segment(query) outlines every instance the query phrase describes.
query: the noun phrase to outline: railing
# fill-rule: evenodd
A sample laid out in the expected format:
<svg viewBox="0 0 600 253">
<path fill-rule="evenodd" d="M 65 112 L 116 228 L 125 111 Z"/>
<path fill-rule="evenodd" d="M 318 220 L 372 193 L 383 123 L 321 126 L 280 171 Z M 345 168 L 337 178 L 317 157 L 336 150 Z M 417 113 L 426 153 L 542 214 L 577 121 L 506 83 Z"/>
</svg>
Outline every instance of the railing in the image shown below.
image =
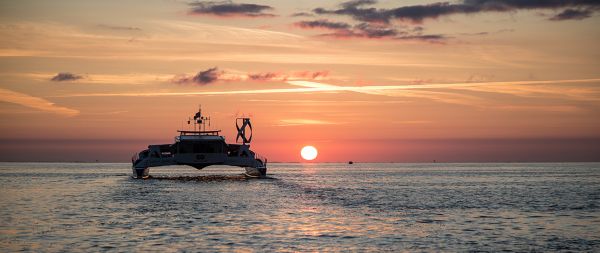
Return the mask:
<svg viewBox="0 0 600 253">
<path fill-rule="evenodd" d="M 217 136 L 221 130 L 217 130 L 201 131 L 192 131 L 178 130 L 178 131 L 180 134 L 180 136 L 200 136 L 204 135 Z"/>
</svg>

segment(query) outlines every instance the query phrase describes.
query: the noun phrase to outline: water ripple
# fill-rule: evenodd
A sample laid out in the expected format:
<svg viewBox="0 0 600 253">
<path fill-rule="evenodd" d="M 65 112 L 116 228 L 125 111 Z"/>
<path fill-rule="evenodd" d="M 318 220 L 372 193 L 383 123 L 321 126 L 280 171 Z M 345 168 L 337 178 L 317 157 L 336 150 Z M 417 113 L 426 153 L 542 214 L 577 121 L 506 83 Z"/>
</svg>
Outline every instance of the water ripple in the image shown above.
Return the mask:
<svg viewBox="0 0 600 253">
<path fill-rule="evenodd" d="M 253 179 L 244 177 L 237 168 L 213 167 L 200 171 L 185 167 L 171 167 L 151 170 L 153 178 L 146 180 L 129 179 L 129 164 L 108 164 L 0 163 L 0 251 L 296 251 L 600 251 L 600 164 L 355 164 L 351 167 L 344 164 L 271 164 L 271 179 Z"/>
</svg>

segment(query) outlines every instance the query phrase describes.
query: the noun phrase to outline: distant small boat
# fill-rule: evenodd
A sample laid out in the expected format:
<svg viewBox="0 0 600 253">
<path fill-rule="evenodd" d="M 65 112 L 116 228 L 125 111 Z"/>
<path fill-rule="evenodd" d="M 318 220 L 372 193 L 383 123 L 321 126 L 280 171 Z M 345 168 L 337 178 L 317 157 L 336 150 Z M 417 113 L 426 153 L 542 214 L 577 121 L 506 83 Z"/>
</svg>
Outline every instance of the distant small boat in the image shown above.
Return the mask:
<svg viewBox="0 0 600 253">
<path fill-rule="evenodd" d="M 349 161 L 348 164 L 353 164 L 354 162 L 353 161 Z"/>
<path fill-rule="evenodd" d="M 249 144 L 252 139 L 252 127 L 249 118 L 236 118 L 236 125 L 238 132 L 236 142 L 241 140 L 240 144 L 229 144 L 225 142 L 225 138 L 219 134 L 220 130 L 206 130 L 206 122 L 210 125 L 210 118 L 203 116 L 200 109 L 193 118 L 194 131 L 190 131 L 178 130 L 179 136 L 175 136 L 175 143 L 171 144 L 165 144 L 149 145 L 147 149 L 140 152 L 132 157 L 133 178 L 149 178 L 149 168 L 153 167 L 175 165 L 187 165 L 199 169 L 213 165 L 225 165 L 236 166 L 245 168 L 247 176 L 256 177 L 265 177 L 267 170 L 267 159 L 262 157 L 251 150 Z M 190 117 L 188 124 L 193 121 Z"/>
</svg>

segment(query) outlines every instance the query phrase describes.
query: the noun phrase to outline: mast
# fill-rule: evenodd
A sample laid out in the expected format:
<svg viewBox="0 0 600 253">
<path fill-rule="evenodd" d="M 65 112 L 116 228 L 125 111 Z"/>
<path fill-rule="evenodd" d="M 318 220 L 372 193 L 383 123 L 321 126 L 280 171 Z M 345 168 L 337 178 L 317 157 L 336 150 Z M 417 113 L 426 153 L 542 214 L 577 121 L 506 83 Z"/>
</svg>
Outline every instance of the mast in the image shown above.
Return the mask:
<svg viewBox="0 0 600 253">
<path fill-rule="evenodd" d="M 210 117 L 206 116 L 203 116 L 202 113 L 201 105 L 198 106 L 198 111 L 194 114 L 193 119 L 190 116 L 188 119 L 188 124 L 192 124 L 192 119 L 194 127 L 193 132 L 206 132 L 206 124 L 208 121 L 208 125 L 210 129 Z"/>
</svg>

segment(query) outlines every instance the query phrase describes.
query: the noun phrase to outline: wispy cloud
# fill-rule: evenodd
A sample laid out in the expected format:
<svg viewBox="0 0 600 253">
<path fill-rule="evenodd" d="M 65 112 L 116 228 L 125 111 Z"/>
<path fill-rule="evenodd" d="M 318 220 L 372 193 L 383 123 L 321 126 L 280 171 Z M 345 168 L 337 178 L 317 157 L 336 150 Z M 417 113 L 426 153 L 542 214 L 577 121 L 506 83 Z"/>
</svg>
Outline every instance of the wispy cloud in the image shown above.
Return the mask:
<svg viewBox="0 0 600 253">
<path fill-rule="evenodd" d="M 317 88 L 278 88 L 276 89 L 265 89 L 243 90 L 217 91 L 181 92 L 147 92 L 125 93 L 86 93 L 68 94 L 56 96 L 53 97 L 152 97 L 175 96 L 185 96 L 208 95 L 231 95 L 254 94 L 266 94 L 289 93 L 316 92 L 329 91 Z"/>
<path fill-rule="evenodd" d="M 547 84 L 572 83 L 587 83 L 600 82 L 599 78 L 594 79 L 574 79 L 552 80 L 512 81 L 484 82 L 471 82 L 453 83 L 431 84 L 398 85 L 387 85 L 383 86 L 379 85 L 363 86 L 339 86 L 315 82 L 305 81 L 288 81 L 288 83 L 299 86 L 308 87 L 319 87 L 332 89 L 337 87 L 338 88 L 346 89 L 350 91 L 369 91 L 378 90 L 385 91 L 383 90 L 422 89 L 458 88 L 472 87 L 493 86 L 518 85 Z"/>
<path fill-rule="evenodd" d="M 142 29 L 138 27 L 130 26 L 111 25 L 103 24 L 98 24 L 100 25 L 96 25 L 100 28 L 111 30 L 120 31 L 142 31 Z"/>
<path fill-rule="evenodd" d="M 154 20 L 148 21 L 147 27 L 142 32 L 148 35 L 139 39 L 144 43 L 131 44 L 132 32 L 112 32 L 108 33 L 103 29 L 84 27 L 69 24 L 38 22 L 15 22 L 0 25 L 0 36 L 3 41 L 3 46 L 0 50 L 0 57 L 21 57 L 25 56 L 59 58 L 105 59 L 172 60 L 196 60 L 209 58 L 213 61 L 231 61 L 241 57 L 247 61 L 257 61 L 258 56 L 267 48 L 269 53 L 303 50 L 310 48 L 311 43 L 302 36 L 290 33 L 260 29 L 208 24 L 195 22 Z M 216 50 L 204 50 L 208 48 L 220 48 L 219 47 L 230 46 L 228 51 Z"/>
<path fill-rule="evenodd" d="M 583 88 L 579 86 L 559 85 L 560 84 L 591 83 L 599 83 L 600 79 L 572 79 L 568 80 L 551 80 L 529 81 L 487 82 L 475 82 L 428 84 L 400 85 L 377 86 L 379 85 L 363 86 L 338 86 L 314 82 L 304 81 L 289 81 L 288 83 L 294 85 L 327 91 L 348 91 L 374 95 L 379 95 L 395 97 L 401 97 L 420 98 L 432 100 L 445 103 L 458 104 L 468 106 L 487 107 L 490 103 L 480 96 L 468 94 L 461 92 L 466 90 L 486 93 L 507 94 L 515 96 L 530 98 L 539 98 L 543 97 L 577 101 L 600 101 L 600 90 L 597 88 Z"/>
<path fill-rule="evenodd" d="M 465 86 L 460 89 L 479 92 L 491 92 L 499 94 L 505 94 L 527 98 L 546 97 L 550 97 L 581 101 L 600 101 L 600 89 L 593 87 L 569 86 L 570 85 L 558 86 L 554 84 L 567 83 L 587 83 L 582 80 L 572 80 L 572 82 L 557 82 L 553 83 L 540 81 L 539 83 L 532 83 L 536 85 L 528 85 L 524 83 L 520 83 L 511 85 L 493 85 L 492 88 L 487 88 L 483 86 Z M 598 79 L 589 79 L 588 83 L 600 82 Z"/>
<path fill-rule="evenodd" d="M 485 86 L 508 85 L 544 84 L 573 83 L 583 83 L 600 82 L 600 79 L 575 79 L 573 80 L 556 80 L 534 81 L 519 81 L 497 82 L 478 82 L 456 83 L 432 84 L 406 85 L 386 85 L 382 86 L 378 85 L 364 86 L 340 86 L 316 82 L 306 81 L 287 81 L 287 83 L 297 86 L 307 87 L 306 88 L 274 89 L 241 90 L 233 91 L 194 92 L 177 92 L 155 93 L 114 93 L 80 94 L 76 96 L 159 96 L 163 95 L 168 96 L 173 95 L 177 96 L 182 95 L 208 95 L 231 94 L 276 93 L 304 92 L 311 91 L 348 91 L 361 92 L 365 93 L 392 90 L 402 90 L 425 89 L 462 88 Z"/>
<path fill-rule="evenodd" d="M 124 85 L 145 85 L 153 83 L 160 83 L 169 82 L 173 78 L 173 74 L 161 74 L 139 73 L 117 74 L 94 74 L 96 73 L 88 74 L 86 73 L 83 79 L 78 79 L 78 83 L 95 84 Z M 47 81 L 55 77 L 56 75 L 49 73 L 42 73 L 38 72 L 36 73 L 18 73 L 2 74 L 4 75 L 17 76 L 38 81 Z"/>
<path fill-rule="evenodd" d="M 577 106 L 569 105 L 503 105 L 499 106 L 495 106 L 494 109 L 508 111 L 523 111 L 550 112 L 567 113 L 571 113 L 582 112 L 583 110 Z"/>
<path fill-rule="evenodd" d="M 298 71 L 286 73 L 273 71 L 252 73 L 245 73 L 240 71 L 230 70 L 220 70 L 216 67 L 198 72 L 195 76 L 183 74 L 174 76 L 171 81 L 178 84 L 190 84 L 205 85 L 220 81 L 228 82 L 233 81 L 256 81 L 260 82 L 283 81 L 303 79 L 314 80 L 319 80 L 328 76 L 329 72 L 327 71 Z"/>
<path fill-rule="evenodd" d="M 273 10 L 272 6 L 254 4 L 242 3 L 234 3 L 230 1 L 223 2 L 206 1 L 202 2 L 193 2 L 188 4 L 192 7 L 188 13 L 198 15 L 213 15 L 225 17 L 272 17 L 276 15 L 267 13 L 265 11 Z"/>
<path fill-rule="evenodd" d="M 55 105 L 55 104 L 45 99 L 38 97 L 31 96 L 26 94 L 0 88 L 0 101 L 10 103 L 16 104 L 39 110 L 45 111 L 69 117 L 78 115 L 80 111 L 73 109 L 69 108 Z"/>
<path fill-rule="evenodd" d="M 553 17 L 549 19 L 555 21 L 570 20 L 579 20 L 591 17 L 592 15 L 592 10 L 588 9 L 567 9 L 554 16 Z"/>
<path fill-rule="evenodd" d="M 306 12 L 297 12 L 290 15 L 292 17 L 310 17 L 314 16 L 314 14 Z"/>
<path fill-rule="evenodd" d="M 446 103 L 481 106 L 486 100 L 477 96 L 458 93 L 456 91 L 472 89 L 473 90 L 494 93 L 506 93 L 518 96 L 540 97 L 555 96 L 563 96 L 567 92 L 572 92 L 568 86 L 551 89 L 534 86 L 544 84 L 551 85 L 575 83 L 599 83 L 600 79 L 576 79 L 572 80 L 515 81 L 499 82 L 476 82 L 454 83 L 430 84 L 400 85 L 342 86 L 310 81 L 288 81 L 286 82 L 300 88 L 285 88 L 219 91 L 177 92 L 122 93 L 84 93 L 63 95 L 58 97 L 140 97 L 163 96 L 184 96 L 207 95 L 226 95 L 259 94 L 298 93 L 331 92 L 354 92 L 372 95 L 377 95 L 395 97 L 402 97 L 423 98 Z M 598 93 L 584 88 L 577 96 L 567 96 L 572 99 L 596 101 Z M 517 92 L 509 93 L 513 89 L 517 89 L 520 87 L 527 87 Z"/>
<path fill-rule="evenodd" d="M 113 34 L 101 34 L 68 24 L 46 23 L 37 22 L 31 23 L 13 23 L 0 25 L 0 36 L 8 48 L 0 49 L 0 56 L 21 56 L 51 58 L 55 59 L 110 60 L 122 59 L 144 61 L 150 60 L 164 62 L 178 61 L 205 62 L 228 62 L 288 64 L 314 64 L 322 67 L 331 64 L 406 67 L 441 68 L 490 68 L 485 64 L 475 64 L 471 61 L 443 61 L 437 58 L 433 59 L 425 57 L 405 57 L 409 51 L 401 50 L 381 52 L 385 50 L 352 50 L 342 47 L 332 47 L 325 42 L 294 34 L 267 30 L 190 22 L 162 20 L 158 21 L 150 21 L 143 31 L 152 35 L 139 44 L 133 45 L 129 41 L 131 35 Z M 516 61 L 513 56 L 510 61 Z M 86 76 L 86 82 L 90 77 Z"/>
<path fill-rule="evenodd" d="M 328 100 L 296 99 L 249 99 L 245 101 L 252 102 L 271 104 L 275 103 L 296 104 L 304 106 L 346 106 L 350 104 L 375 104 L 379 105 L 384 104 L 400 104 L 405 103 L 404 101 L 392 100 L 343 100 L 339 99 L 335 100 Z"/>
<path fill-rule="evenodd" d="M 278 126 L 289 126 L 310 125 L 327 125 L 340 124 L 342 123 L 337 123 L 335 122 L 322 120 L 308 119 L 281 119 L 277 125 Z"/>
</svg>

